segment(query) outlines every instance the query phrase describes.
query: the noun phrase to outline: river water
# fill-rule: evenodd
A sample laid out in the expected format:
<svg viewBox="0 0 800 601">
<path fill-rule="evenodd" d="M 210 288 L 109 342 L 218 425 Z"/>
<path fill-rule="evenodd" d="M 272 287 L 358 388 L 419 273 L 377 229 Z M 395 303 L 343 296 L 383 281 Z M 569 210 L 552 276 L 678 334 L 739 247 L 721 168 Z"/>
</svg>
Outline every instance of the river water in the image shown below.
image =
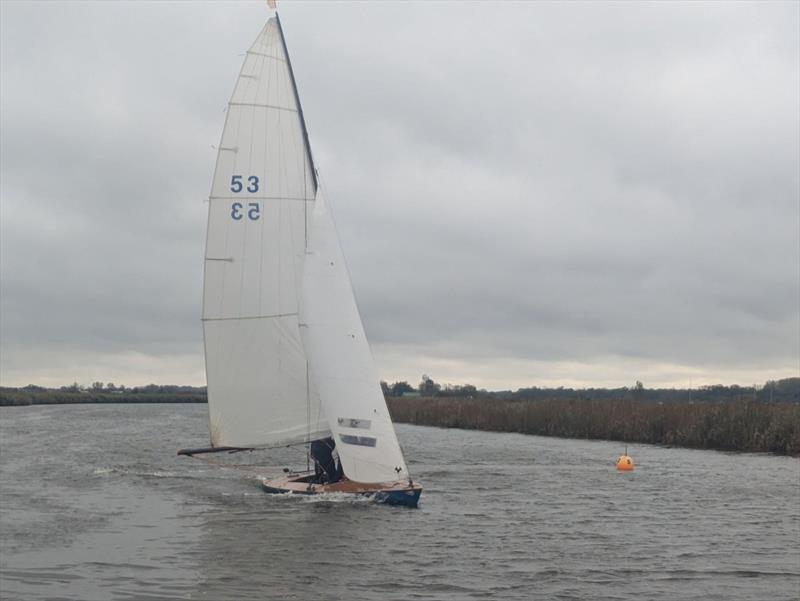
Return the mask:
<svg viewBox="0 0 800 601">
<path fill-rule="evenodd" d="M 81 405 L 0 408 L 0 598 L 9 600 L 326 599 L 410 600 L 429 599 L 743 600 L 797 600 L 800 595 L 800 460 L 784 457 L 730 454 L 636 445 L 628 449 L 638 465 L 634 473 L 618 473 L 612 465 L 623 449 L 619 443 L 562 439 L 398 425 L 398 432 L 413 475 L 426 486 L 419 509 L 397 508 L 338 498 L 321 499 L 266 495 L 259 489 L 257 475 L 276 475 L 283 466 L 305 467 L 302 450 L 224 456 L 223 462 L 260 462 L 263 468 L 230 469 L 175 455 L 176 448 L 207 443 L 205 405 Z"/>
</svg>

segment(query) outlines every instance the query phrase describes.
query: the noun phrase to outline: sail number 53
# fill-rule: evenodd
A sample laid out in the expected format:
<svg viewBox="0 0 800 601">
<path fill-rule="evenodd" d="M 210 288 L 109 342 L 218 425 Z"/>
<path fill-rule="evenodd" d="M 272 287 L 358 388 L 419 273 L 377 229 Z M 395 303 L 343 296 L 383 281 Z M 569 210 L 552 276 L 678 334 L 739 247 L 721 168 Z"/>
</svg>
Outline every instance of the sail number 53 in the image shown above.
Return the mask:
<svg viewBox="0 0 800 601">
<path fill-rule="evenodd" d="M 247 178 L 247 183 L 246 188 L 242 175 L 232 175 L 230 190 L 234 193 L 240 193 L 244 190 L 251 193 L 259 192 L 259 177 L 252 175 Z"/>
<path fill-rule="evenodd" d="M 235 220 L 240 220 L 246 217 L 251 220 L 258 220 L 260 216 L 260 204 L 256 202 L 247 203 L 246 209 L 244 204 L 239 202 L 234 202 L 231 206 L 231 218 Z M 237 194 L 246 191 L 250 193 L 255 193 L 259 191 L 259 177 L 252 175 L 247 177 L 246 182 L 244 180 L 244 176 L 240 175 L 232 175 L 230 189 L 232 192 Z"/>
<path fill-rule="evenodd" d="M 247 203 L 247 207 L 246 210 L 242 202 L 234 202 L 231 206 L 231 217 L 235 220 L 241 220 L 246 215 L 248 219 L 255 221 L 259 219 L 260 215 L 260 204 L 256 202 Z"/>
</svg>

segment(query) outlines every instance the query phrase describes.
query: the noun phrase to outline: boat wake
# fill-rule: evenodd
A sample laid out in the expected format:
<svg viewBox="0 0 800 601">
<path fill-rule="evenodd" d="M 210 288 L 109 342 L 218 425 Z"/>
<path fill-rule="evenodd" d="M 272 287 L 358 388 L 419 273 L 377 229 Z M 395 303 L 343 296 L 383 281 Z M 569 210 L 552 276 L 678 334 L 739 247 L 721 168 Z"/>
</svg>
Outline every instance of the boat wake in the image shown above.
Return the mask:
<svg viewBox="0 0 800 601">
<path fill-rule="evenodd" d="M 130 477 L 148 479 L 164 478 L 167 479 L 181 479 L 208 478 L 213 471 L 207 469 L 184 472 L 177 472 L 166 470 L 142 470 L 130 467 L 112 466 L 104 466 L 95 468 L 92 472 L 92 476 L 100 478 L 117 476 L 122 477 Z"/>
<path fill-rule="evenodd" d="M 338 492 L 318 493 L 312 495 L 298 494 L 290 491 L 285 493 L 275 493 L 264 496 L 268 499 L 274 500 L 280 502 L 299 502 L 313 504 L 338 504 L 361 505 L 375 503 L 375 498 Z"/>
</svg>

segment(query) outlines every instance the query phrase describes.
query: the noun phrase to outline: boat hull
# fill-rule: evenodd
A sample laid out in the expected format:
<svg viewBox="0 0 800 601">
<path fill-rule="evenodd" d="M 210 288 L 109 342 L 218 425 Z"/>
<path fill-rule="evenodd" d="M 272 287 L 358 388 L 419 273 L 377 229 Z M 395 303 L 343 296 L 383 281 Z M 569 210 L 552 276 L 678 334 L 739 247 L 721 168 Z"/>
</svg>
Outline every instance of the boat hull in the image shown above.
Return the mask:
<svg viewBox="0 0 800 601">
<path fill-rule="evenodd" d="M 417 507 L 422 489 L 421 485 L 404 481 L 381 483 L 361 483 L 352 481 L 345 478 L 338 482 L 330 484 L 318 484 L 313 482 L 314 472 L 290 474 L 283 477 L 269 480 L 262 480 L 262 487 L 265 492 L 272 494 L 283 494 L 288 493 L 304 495 L 333 494 L 343 494 L 369 498 L 377 503 L 413 507 Z"/>
</svg>

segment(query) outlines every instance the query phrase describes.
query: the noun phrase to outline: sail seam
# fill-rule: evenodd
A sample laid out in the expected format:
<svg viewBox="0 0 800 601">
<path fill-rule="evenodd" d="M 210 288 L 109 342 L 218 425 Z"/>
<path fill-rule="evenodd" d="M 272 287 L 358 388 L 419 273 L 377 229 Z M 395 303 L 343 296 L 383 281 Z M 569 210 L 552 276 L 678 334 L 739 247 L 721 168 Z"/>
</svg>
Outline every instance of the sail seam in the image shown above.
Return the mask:
<svg viewBox="0 0 800 601">
<path fill-rule="evenodd" d="M 313 202 L 313 200 L 311 199 L 299 197 L 273 196 L 267 196 L 247 195 L 244 200 L 277 200 L 298 201 Z M 242 197 L 238 196 L 209 196 L 207 200 L 241 200 Z"/>
<path fill-rule="evenodd" d="M 280 314 L 260 315 L 251 316 L 231 317 L 224 317 L 202 318 L 201 322 L 202 321 L 218 321 L 241 320 L 264 319 L 278 318 L 296 316 L 299 314 L 295 312 L 293 313 L 284 313 Z"/>
<path fill-rule="evenodd" d="M 249 50 L 245 53 L 249 54 L 268 58 L 285 63 L 286 62 L 283 58 L 276 56 L 264 53 Z"/>
<path fill-rule="evenodd" d="M 260 103 L 238 102 L 230 101 L 228 106 L 242 106 L 262 108 L 269 108 L 289 112 L 295 113 L 299 112 L 296 109 L 274 105 L 266 103 Z"/>
</svg>

